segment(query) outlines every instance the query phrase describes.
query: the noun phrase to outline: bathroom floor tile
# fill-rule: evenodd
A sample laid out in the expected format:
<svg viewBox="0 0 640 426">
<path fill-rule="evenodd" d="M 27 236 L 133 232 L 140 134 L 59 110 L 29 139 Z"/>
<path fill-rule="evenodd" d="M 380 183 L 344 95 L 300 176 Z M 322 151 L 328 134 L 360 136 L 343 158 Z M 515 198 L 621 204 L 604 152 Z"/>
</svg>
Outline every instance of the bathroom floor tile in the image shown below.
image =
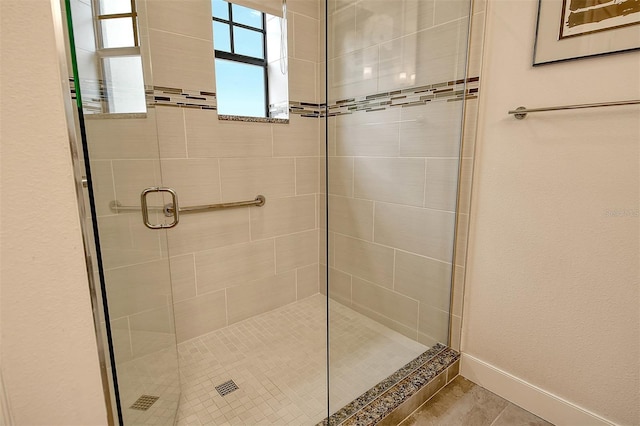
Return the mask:
<svg viewBox="0 0 640 426">
<path fill-rule="evenodd" d="M 515 426 L 513 425 L 522 426 L 553 426 L 552 424 L 519 407 L 510 403 L 498 417 L 492 425 L 493 426 Z"/>
<path fill-rule="evenodd" d="M 482 426 L 553 426 L 553 425 L 464 378 L 459 376 L 402 422 L 400 426 L 422 426 L 459 425 Z"/>
<path fill-rule="evenodd" d="M 125 423 L 134 425 L 143 424 L 172 424 L 175 418 L 175 408 L 180 397 L 180 386 L 176 368 L 177 362 L 175 349 L 169 348 L 132 360 L 117 365 L 119 390 L 123 416 Z M 146 410 L 139 410 L 130 408 L 135 401 L 142 395 L 158 396 L 159 398 Z M 148 337 L 152 341 L 153 334 Z M 165 336 L 159 339 L 164 340 Z M 111 375 L 110 368 L 108 374 Z"/>
</svg>

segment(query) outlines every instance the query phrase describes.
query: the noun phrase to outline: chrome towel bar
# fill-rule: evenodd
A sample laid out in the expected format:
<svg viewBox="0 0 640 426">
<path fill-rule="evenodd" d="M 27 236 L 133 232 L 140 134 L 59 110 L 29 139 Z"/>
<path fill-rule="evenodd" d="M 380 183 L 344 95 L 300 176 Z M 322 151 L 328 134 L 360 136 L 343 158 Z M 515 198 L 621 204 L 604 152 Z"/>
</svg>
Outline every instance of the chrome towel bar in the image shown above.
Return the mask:
<svg viewBox="0 0 640 426">
<path fill-rule="evenodd" d="M 518 107 L 517 109 L 508 111 L 508 114 L 514 115 L 515 119 L 524 119 L 528 113 L 551 111 L 564 110 L 580 109 L 600 107 L 605 107 L 640 104 L 640 100 L 629 100 L 627 101 L 608 102 L 600 103 L 583 104 L 573 105 L 569 105 L 552 107 L 532 108 Z"/>
<path fill-rule="evenodd" d="M 182 207 L 178 210 L 180 214 L 185 214 L 201 212 L 253 206 L 260 207 L 266 203 L 266 199 L 263 195 L 259 195 L 253 200 L 205 205 Z M 110 210 L 115 213 L 133 211 L 140 211 L 142 208 L 135 206 L 124 206 L 115 200 L 109 203 Z M 170 217 L 174 215 L 173 204 L 169 203 L 162 207 L 156 206 L 157 207 L 149 206 L 147 211 L 152 211 L 163 212 L 166 217 Z"/>
</svg>

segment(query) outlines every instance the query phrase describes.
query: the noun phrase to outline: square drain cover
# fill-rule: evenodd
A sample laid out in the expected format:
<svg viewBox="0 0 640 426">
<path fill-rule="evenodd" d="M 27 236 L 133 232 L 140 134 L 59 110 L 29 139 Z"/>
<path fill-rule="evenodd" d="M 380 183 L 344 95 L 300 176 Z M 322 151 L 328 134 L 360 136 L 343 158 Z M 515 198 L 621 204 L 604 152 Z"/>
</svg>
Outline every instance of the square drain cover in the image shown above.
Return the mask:
<svg viewBox="0 0 640 426">
<path fill-rule="evenodd" d="M 145 411 L 149 409 L 159 398 L 158 396 L 147 395 L 143 395 L 138 398 L 130 408 L 133 409 Z"/>
<path fill-rule="evenodd" d="M 229 380 L 229 381 L 223 383 L 215 387 L 215 388 L 221 396 L 224 396 L 240 388 L 238 388 L 238 387 L 233 380 Z"/>
</svg>

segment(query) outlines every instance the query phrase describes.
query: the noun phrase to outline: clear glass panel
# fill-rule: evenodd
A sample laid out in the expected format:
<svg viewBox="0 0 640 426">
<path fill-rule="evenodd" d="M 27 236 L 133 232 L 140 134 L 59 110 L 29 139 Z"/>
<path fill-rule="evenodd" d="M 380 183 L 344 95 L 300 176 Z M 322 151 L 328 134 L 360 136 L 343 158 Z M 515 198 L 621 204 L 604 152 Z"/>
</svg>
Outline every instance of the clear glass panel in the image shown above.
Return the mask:
<svg viewBox="0 0 640 426">
<path fill-rule="evenodd" d="M 264 59 L 264 47 L 263 34 L 259 32 L 246 29 L 234 26 L 233 28 L 234 38 L 234 53 L 257 58 Z"/>
<path fill-rule="evenodd" d="M 308 80 L 310 87 L 295 87 L 295 98 L 311 110 L 314 103 L 325 103 L 346 114 L 320 119 L 293 114 L 288 124 L 248 123 L 221 121 L 218 114 L 264 117 L 266 104 L 263 67 L 216 59 L 214 68 L 189 54 L 197 38 L 173 37 L 171 46 L 143 46 L 143 61 L 152 58 L 158 86 L 193 89 L 189 94 L 171 90 L 156 95 L 173 102 L 172 107 L 157 105 L 142 117 L 122 119 L 91 119 L 88 112 L 102 112 L 103 103 L 117 102 L 127 90 L 109 89 L 105 100 L 92 43 L 85 43 L 87 54 L 77 52 L 84 112 L 94 208 L 109 316 L 103 322 L 111 327 L 115 356 L 113 364 L 125 425 L 155 422 L 172 425 L 179 394 L 176 336 L 180 346 L 185 395 L 206 393 L 220 403 L 213 387 L 235 378 L 242 389 L 235 395 L 255 401 L 268 392 L 279 407 L 269 407 L 271 416 L 284 411 L 286 419 L 270 417 L 272 423 L 318 424 L 328 411 L 336 411 L 437 342 L 447 343 L 447 335 L 462 102 L 453 102 L 465 67 L 468 20 L 464 13 L 466 1 L 453 0 L 442 17 L 428 0 L 404 0 L 402 9 L 389 0 L 356 1 L 357 28 L 347 26 L 354 8 L 333 8 L 328 20 L 328 59 L 329 81 L 324 81 L 324 63 L 318 63 L 319 81 Z M 165 185 L 177 188 L 183 206 L 247 200 L 263 192 L 267 197 L 267 206 L 184 215 L 177 229 L 154 232 L 142 226 L 139 195 L 144 187 Z M 235 423 L 257 424 L 261 419 L 245 408 L 229 405 Z M 161 397 L 148 412 L 128 409 L 140 396 L 147 394 Z M 264 43 L 249 40 L 238 30 L 238 53 L 250 54 Z M 402 89 L 408 98 L 392 100 L 394 104 L 416 102 L 412 107 L 380 105 L 390 91 Z M 110 57 L 107 71 L 118 82 L 126 72 Z M 210 30 L 211 16 L 193 19 L 194 30 Z M 431 85 L 448 88 L 432 97 L 420 86 Z M 225 2 L 213 0 L 214 13 L 224 15 Z M 161 207 L 169 200 L 150 197 L 149 205 Z M 286 73 L 286 67 L 273 60 L 272 71 Z M 217 93 L 218 112 L 211 107 L 210 92 Z M 375 111 L 352 110 L 369 102 Z M 156 211 L 151 218 L 160 223 L 168 219 Z M 183 419 L 196 414 L 186 404 Z M 198 102 L 208 105 L 190 108 L 176 107 Z M 112 200 L 133 210 L 112 208 Z M 245 387 L 241 381 L 253 376 L 257 379 Z M 327 314 L 331 341 L 327 350 Z M 326 82 L 330 99 L 313 95 L 324 94 Z M 363 36 L 354 46 L 353 33 Z M 216 43 L 230 43 L 216 34 Z M 163 2 L 147 2 L 150 9 Z M 332 359 L 327 374 L 327 354 Z M 197 420 L 210 424 L 206 416 Z"/>
<path fill-rule="evenodd" d="M 237 5 L 233 3 L 232 8 L 233 21 L 234 22 L 249 26 L 260 29 L 263 29 L 262 12 L 242 6 Z"/>
<path fill-rule="evenodd" d="M 222 19 L 229 20 L 229 11 L 228 2 L 221 0 L 212 0 L 212 8 L 213 16 Z"/>
<path fill-rule="evenodd" d="M 218 108 L 219 114 L 255 117 L 265 117 L 266 100 L 265 99 L 265 89 L 264 68 L 258 66 L 218 59 L 215 62 Z"/>
<path fill-rule="evenodd" d="M 124 57 L 109 57 L 103 59 L 104 81 L 107 96 L 108 112 L 113 113 L 135 113 L 146 112 L 146 104 L 144 82 L 142 70 L 142 62 L 140 56 L 128 56 Z"/>
<path fill-rule="evenodd" d="M 80 49 L 71 56 L 78 72 L 73 76 L 80 85 L 75 87 L 78 100 L 82 100 L 82 110 L 76 119 L 84 125 L 83 144 L 86 149 L 84 162 L 89 183 L 90 214 L 87 220 L 96 232 L 96 263 L 103 305 L 101 321 L 105 331 L 104 340 L 110 339 L 113 351 L 106 344 L 102 349 L 107 360 L 106 370 L 111 377 L 110 385 L 114 392 L 114 417 L 126 425 L 153 423 L 174 425 L 180 394 L 177 345 L 167 231 L 150 229 L 144 226 L 140 208 L 140 194 L 146 187 L 163 187 L 155 109 L 137 116 L 101 114 L 98 118 L 92 113 L 119 112 L 144 112 L 144 96 L 141 58 L 137 56 L 104 58 L 102 82 L 98 70 L 100 63 L 95 61 L 95 51 L 85 53 Z M 91 9 L 80 0 L 69 0 L 68 4 L 74 2 L 70 26 L 79 36 L 88 34 L 72 24 L 91 22 Z M 145 395 L 152 397 L 153 404 L 147 411 L 130 408 Z M 151 206 L 163 206 L 167 201 L 158 195 L 148 199 Z M 165 223 L 165 216 L 154 209 L 150 219 L 155 223 Z M 118 28 L 110 27 L 115 37 Z M 93 54 L 93 60 L 86 59 Z"/>
<path fill-rule="evenodd" d="M 469 0 L 449 0 L 446 14 L 437 11 L 429 0 L 406 0 L 401 8 L 389 0 L 370 0 L 356 3 L 356 33 L 361 35 L 357 46 L 351 42 L 354 29 L 344 23 L 352 22 L 353 8 L 333 8 L 328 15 L 329 46 L 328 103 L 333 112 L 345 114 L 329 118 L 327 176 L 328 232 L 329 360 L 329 390 L 330 412 L 335 412 L 437 343 L 448 344 L 448 334 L 456 213 L 456 200 L 463 103 L 456 92 L 464 90 L 464 83 L 455 83 L 465 77 Z M 392 99 L 389 92 L 403 90 L 402 99 Z M 423 90 L 426 84 L 445 89 Z M 351 319 L 346 326 L 343 319 L 346 315 Z M 365 111 L 367 103 L 373 111 Z"/>
<path fill-rule="evenodd" d="M 226 52 L 231 52 L 231 48 L 230 33 L 229 25 L 215 21 L 213 21 L 214 41 L 214 49 Z"/>
<path fill-rule="evenodd" d="M 99 0 L 100 14 L 105 15 L 112 14 L 131 13 L 131 0 Z"/>
<path fill-rule="evenodd" d="M 132 18 L 124 18 L 104 19 L 100 21 L 102 32 L 102 48 L 132 47 L 135 46 L 135 43 Z"/>
</svg>

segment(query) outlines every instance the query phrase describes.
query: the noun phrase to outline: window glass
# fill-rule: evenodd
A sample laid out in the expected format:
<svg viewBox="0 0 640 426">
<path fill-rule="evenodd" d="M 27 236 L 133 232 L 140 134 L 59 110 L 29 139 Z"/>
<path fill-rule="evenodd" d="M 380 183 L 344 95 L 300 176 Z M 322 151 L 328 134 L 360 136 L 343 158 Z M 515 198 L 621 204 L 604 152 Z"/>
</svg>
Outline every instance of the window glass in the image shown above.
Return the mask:
<svg viewBox="0 0 640 426">
<path fill-rule="evenodd" d="M 286 54 L 286 37 L 282 38 L 282 19 L 250 8 L 218 0 L 212 0 L 217 104 L 218 112 L 222 115 L 257 117 L 288 118 L 288 87 L 286 67 L 281 66 L 282 55 Z M 267 62 L 267 52 L 271 57 Z M 267 51 L 267 44 L 271 49 Z"/>
<path fill-rule="evenodd" d="M 131 47 L 135 45 L 132 18 L 126 17 L 127 18 L 104 19 L 100 21 L 102 33 L 102 38 L 103 48 Z"/>
<path fill-rule="evenodd" d="M 212 6 L 213 16 L 217 18 L 220 18 L 225 20 L 229 20 L 228 3 L 222 0 L 212 0 Z"/>
<path fill-rule="evenodd" d="M 233 21 L 242 24 L 259 29 L 263 29 L 262 12 L 252 9 L 234 4 L 233 3 L 232 8 Z"/>
<path fill-rule="evenodd" d="M 219 114 L 258 117 L 265 117 L 266 99 L 265 80 L 264 67 L 220 59 L 215 59 L 216 79 L 216 91 Z"/>
<path fill-rule="evenodd" d="M 141 60 L 140 56 L 116 56 L 114 57 L 108 57 L 103 59 L 103 67 L 105 80 L 108 105 L 108 112 L 113 113 L 131 113 L 146 112 L 146 104 Z"/>
<path fill-rule="evenodd" d="M 231 52 L 231 46 L 229 26 L 228 24 L 220 23 L 222 22 L 213 21 L 214 41 L 214 49 L 226 52 Z"/>
<path fill-rule="evenodd" d="M 135 4 L 133 0 L 96 0 L 97 8 L 93 10 L 99 14 L 95 17 L 99 26 L 99 40 L 100 74 L 99 78 L 104 86 L 104 97 L 101 110 L 105 113 L 135 113 L 146 112 L 146 102 L 142 64 L 139 46 L 137 42 L 137 32 Z M 125 15 L 120 17 L 108 17 L 114 15 Z"/>
<path fill-rule="evenodd" d="M 234 38 L 234 53 L 242 55 L 264 59 L 264 49 L 263 34 L 259 32 L 246 29 L 234 26 L 233 28 Z"/>
<path fill-rule="evenodd" d="M 116 14 L 127 13 L 131 13 L 131 0 L 100 0 L 100 14 L 103 15 Z"/>
</svg>

